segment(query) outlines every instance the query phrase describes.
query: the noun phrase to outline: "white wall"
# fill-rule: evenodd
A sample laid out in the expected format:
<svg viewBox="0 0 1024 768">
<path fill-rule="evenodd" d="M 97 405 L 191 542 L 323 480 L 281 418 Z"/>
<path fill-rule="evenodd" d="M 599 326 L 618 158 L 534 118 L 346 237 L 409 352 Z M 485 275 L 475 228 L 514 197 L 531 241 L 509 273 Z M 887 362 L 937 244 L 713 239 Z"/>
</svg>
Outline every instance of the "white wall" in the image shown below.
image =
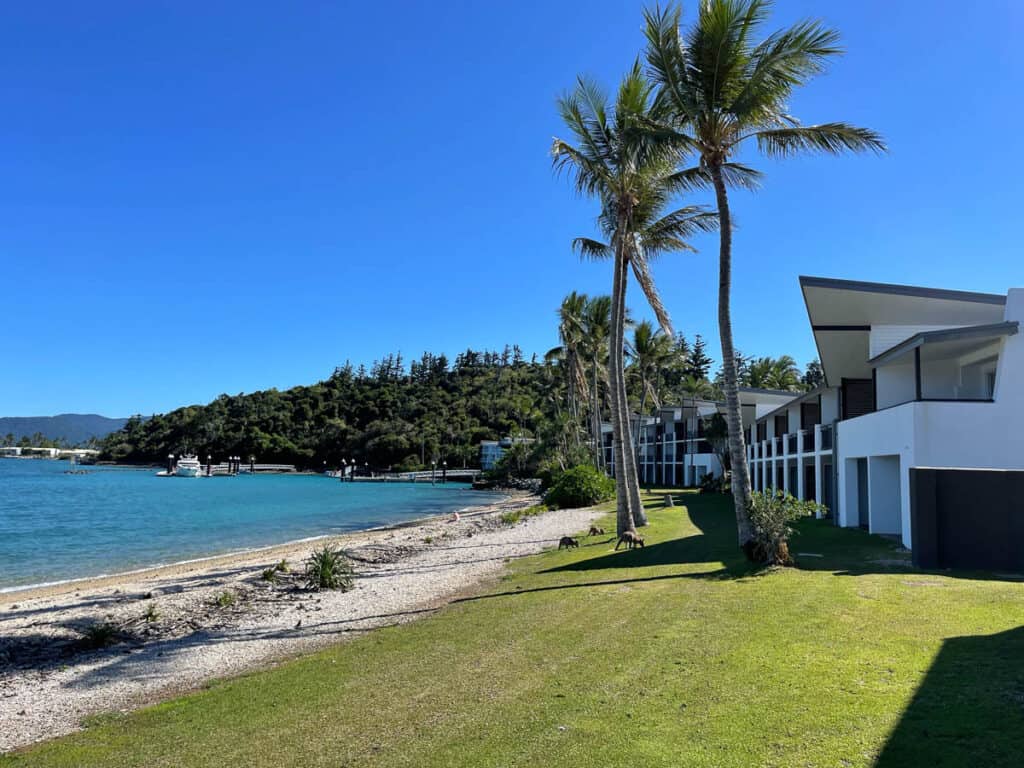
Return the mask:
<svg viewBox="0 0 1024 768">
<path fill-rule="evenodd" d="M 838 388 L 831 388 L 821 393 L 821 420 L 822 424 L 830 424 L 839 418 Z"/>
<path fill-rule="evenodd" d="M 911 402 L 842 422 L 837 425 L 839 457 L 837 463 L 839 474 L 836 498 L 842 501 L 838 517 L 841 526 L 858 526 L 858 509 L 848 501 L 856 498 L 856 472 L 854 459 L 881 456 L 899 457 L 899 527 L 890 532 L 900 531 L 904 545 L 910 547 L 910 501 L 908 468 L 922 465 L 916 458 L 915 410 L 921 407 L 933 404 Z M 959 407 L 967 404 L 951 403 Z"/>
<path fill-rule="evenodd" d="M 869 357 L 874 358 L 898 344 L 910 338 L 918 333 L 957 327 L 962 327 L 962 325 L 872 325 L 869 335 Z"/>
<path fill-rule="evenodd" d="M 910 355 L 908 360 L 879 367 L 876 371 L 877 408 L 882 409 L 914 400 L 916 396 L 916 375 L 913 355 Z"/>
<path fill-rule="evenodd" d="M 883 534 L 899 534 L 901 530 L 901 499 L 900 476 L 902 469 L 899 456 L 872 456 L 868 460 L 869 526 L 871 532 Z"/>
</svg>

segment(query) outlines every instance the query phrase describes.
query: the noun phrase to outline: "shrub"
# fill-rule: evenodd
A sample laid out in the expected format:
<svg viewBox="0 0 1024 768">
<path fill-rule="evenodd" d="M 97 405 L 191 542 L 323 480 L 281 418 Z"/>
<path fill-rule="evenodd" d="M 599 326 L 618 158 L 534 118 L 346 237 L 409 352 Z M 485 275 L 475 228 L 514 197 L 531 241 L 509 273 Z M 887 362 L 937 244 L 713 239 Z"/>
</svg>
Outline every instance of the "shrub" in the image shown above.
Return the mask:
<svg viewBox="0 0 1024 768">
<path fill-rule="evenodd" d="M 81 642 L 86 648 L 93 649 L 98 649 L 103 648 L 112 644 L 119 638 L 119 632 L 117 626 L 110 622 L 98 622 L 85 627 L 82 631 L 82 638 Z"/>
<path fill-rule="evenodd" d="M 613 497 L 615 493 L 615 482 L 591 465 L 579 465 L 564 472 L 556 481 L 545 497 L 545 503 L 551 506 L 574 508 L 590 506 Z"/>
<path fill-rule="evenodd" d="M 282 559 L 274 566 L 274 570 L 283 573 L 288 573 L 290 570 L 290 566 L 287 559 Z"/>
<path fill-rule="evenodd" d="M 148 623 L 155 623 L 159 618 L 159 614 L 156 608 L 155 604 L 150 604 L 147 609 L 143 615 L 143 619 Z"/>
<path fill-rule="evenodd" d="M 702 475 L 700 482 L 700 493 L 704 494 L 709 493 L 727 493 L 731 491 L 728 475 L 724 474 L 716 477 L 709 473 Z"/>
<path fill-rule="evenodd" d="M 352 567 L 342 550 L 333 548 L 329 545 L 325 545 L 322 549 L 313 551 L 306 564 L 306 583 L 307 587 L 314 590 L 329 589 L 339 589 L 346 592 L 353 587 L 353 571 Z"/>
<path fill-rule="evenodd" d="M 261 575 L 261 579 L 268 582 L 272 583 L 276 583 L 278 576 L 277 577 L 278 572 L 275 566 L 264 570 Z"/>
<path fill-rule="evenodd" d="M 232 590 L 227 590 L 217 595 L 215 599 L 216 605 L 221 608 L 228 608 L 234 605 L 237 601 L 237 595 Z"/>
<path fill-rule="evenodd" d="M 821 510 L 821 506 L 812 501 L 801 501 L 789 494 L 782 491 L 773 492 L 755 492 L 751 494 L 750 516 L 753 529 L 754 539 L 746 547 L 747 556 L 751 561 L 773 565 L 789 565 L 793 562 L 788 549 L 788 539 L 794 532 L 789 524 L 798 518 L 812 515 Z"/>
</svg>

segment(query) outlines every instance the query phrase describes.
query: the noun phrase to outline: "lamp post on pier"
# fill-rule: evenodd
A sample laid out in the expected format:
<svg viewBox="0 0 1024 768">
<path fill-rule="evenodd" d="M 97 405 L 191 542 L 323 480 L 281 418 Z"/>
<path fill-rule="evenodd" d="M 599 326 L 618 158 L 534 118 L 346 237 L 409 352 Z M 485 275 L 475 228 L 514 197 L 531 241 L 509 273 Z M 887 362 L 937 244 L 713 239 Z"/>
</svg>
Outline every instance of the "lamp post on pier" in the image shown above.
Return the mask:
<svg viewBox="0 0 1024 768">
<path fill-rule="evenodd" d="M 168 455 L 168 467 L 167 471 L 168 475 L 174 474 L 174 453 Z"/>
<path fill-rule="evenodd" d="M 447 465 L 448 467 L 446 459 L 443 463 L 442 476 L 442 484 L 446 484 L 447 467 Z"/>
<path fill-rule="evenodd" d="M 435 483 L 436 467 L 437 463 L 436 459 L 432 459 L 431 482 L 433 486 Z"/>
</svg>

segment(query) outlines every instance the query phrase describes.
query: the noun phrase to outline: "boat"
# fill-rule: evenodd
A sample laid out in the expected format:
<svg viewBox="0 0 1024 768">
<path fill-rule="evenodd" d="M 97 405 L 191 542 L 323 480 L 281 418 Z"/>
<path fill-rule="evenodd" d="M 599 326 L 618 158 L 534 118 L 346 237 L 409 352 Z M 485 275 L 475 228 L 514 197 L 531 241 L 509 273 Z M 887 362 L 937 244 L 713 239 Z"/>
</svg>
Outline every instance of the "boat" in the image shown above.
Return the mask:
<svg viewBox="0 0 1024 768">
<path fill-rule="evenodd" d="M 202 466 L 195 455 L 183 455 L 177 462 L 175 469 L 175 475 L 181 477 L 197 477 L 201 475 L 202 471 Z"/>
</svg>

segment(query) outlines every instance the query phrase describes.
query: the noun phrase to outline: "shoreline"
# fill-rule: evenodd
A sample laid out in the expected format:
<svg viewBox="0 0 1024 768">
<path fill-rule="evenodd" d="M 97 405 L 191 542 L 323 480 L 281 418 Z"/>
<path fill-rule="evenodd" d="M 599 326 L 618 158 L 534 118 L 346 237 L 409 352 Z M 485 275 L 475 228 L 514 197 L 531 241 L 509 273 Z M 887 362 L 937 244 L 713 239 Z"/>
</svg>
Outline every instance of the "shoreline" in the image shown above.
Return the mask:
<svg viewBox="0 0 1024 768">
<path fill-rule="evenodd" d="M 173 574 L 188 566 L 216 565 L 221 561 L 228 563 L 251 556 L 272 554 L 276 551 L 290 551 L 302 545 L 327 539 L 341 540 L 369 533 L 390 531 L 413 527 L 448 518 L 457 512 L 463 519 L 489 512 L 494 506 L 503 504 L 518 497 L 506 492 L 498 492 L 502 495 L 489 504 L 471 506 L 447 512 L 437 513 L 398 522 L 337 533 L 325 533 L 256 547 L 228 550 L 214 554 L 165 563 L 159 563 L 126 570 L 72 578 L 34 584 L 0 587 L 0 607 L 21 600 L 55 596 L 83 588 L 102 587 L 108 582 L 122 581 L 129 578 L 142 579 Z"/>
<path fill-rule="evenodd" d="M 315 537 L 188 562 L 0 594 L 0 753 L 80 729 L 84 717 L 105 712 L 130 710 L 198 689 L 210 681 L 256 671 L 382 627 L 417 620 L 500 576 L 509 561 L 554 547 L 561 536 L 582 532 L 603 513 L 590 509 L 549 511 L 508 525 L 502 515 L 537 503 L 536 495 L 513 492 L 501 500 L 460 515 L 458 522 L 448 512 L 370 529 Z M 304 587 L 303 564 L 317 541 L 342 546 L 356 571 L 353 590 L 312 592 Z M 89 647 L 89 632 L 102 624 L 114 632 L 107 646 Z M 293 569 L 265 580 L 263 573 L 286 559 Z"/>
</svg>

